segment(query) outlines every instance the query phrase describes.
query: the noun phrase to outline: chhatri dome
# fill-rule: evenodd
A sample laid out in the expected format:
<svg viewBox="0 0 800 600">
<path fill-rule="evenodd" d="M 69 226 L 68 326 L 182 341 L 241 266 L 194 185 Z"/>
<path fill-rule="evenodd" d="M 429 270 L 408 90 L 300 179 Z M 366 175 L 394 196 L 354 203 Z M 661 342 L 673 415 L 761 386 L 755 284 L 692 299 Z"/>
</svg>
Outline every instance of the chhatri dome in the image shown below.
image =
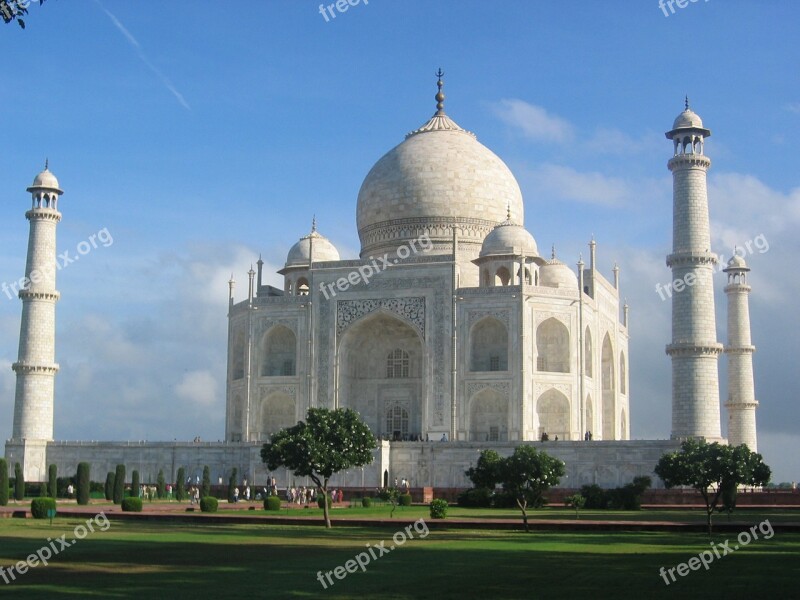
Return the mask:
<svg viewBox="0 0 800 600">
<path fill-rule="evenodd" d="M 574 289 L 579 287 L 577 276 L 569 266 L 556 258 L 555 247 L 553 246 L 550 260 L 539 268 L 539 285 L 547 287 Z"/>
<path fill-rule="evenodd" d="M 498 224 L 484 239 L 479 256 L 482 258 L 491 256 L 512 255 L 519 256 L 538 257 L 538 249 L 534 238 L 525 228 L 512 220 L 510 208 L 509 207 L 506 220 Z"/>
<path fill-rule="evenodd" d="M 463 129 L 445 114 L 442 75 L 441 69 L 438 74 L 437 111 L 427 123 L 407 135 L 404 141 L 384 155 L 370 170 L 358 193 L 357 222 L 362 258 L 393 251 L 423 234 L 430 235 L 436 254 L 452 252 L 453 227 L 458 228 L 459 248 L 476 257 L 483 239 L 497 224 L 505 219 L 508 206 L 519 224 L 523 223 L 524 210 L 522 195 L 517 181 L 505 163 L 477 140 L 475 135 Z"/>
<path fill-rule="evenodd" d="M 33 182 L 27 191 L 32 191 L 36 189 L 49 189 L 61 192 L 58 181 L 54 174 L 49 171 L 48 161 L 46 161 L 45 168 L 34 178 Z"/>
<path fill-rule="evenodd" d="M 339 253 L 333 244 L 316 230 L 316 220 L 312 220 L 312 229 L 310 233 L 303 237 L 293 245 L 288 254 L 285 267 L 307 266 L 312 262 L 336 261 L 340 260 Z"/>
<path fill-rule="evenodd" d="M 685 99 L 685 110 L 679 114 L 674 121 L 673 126 L 673 130 L 686 129 L 698 129 L 702 130 L 704 129 L 702 120 L 699 115 L 690 109 L 688 95 Z"/>
</svg>

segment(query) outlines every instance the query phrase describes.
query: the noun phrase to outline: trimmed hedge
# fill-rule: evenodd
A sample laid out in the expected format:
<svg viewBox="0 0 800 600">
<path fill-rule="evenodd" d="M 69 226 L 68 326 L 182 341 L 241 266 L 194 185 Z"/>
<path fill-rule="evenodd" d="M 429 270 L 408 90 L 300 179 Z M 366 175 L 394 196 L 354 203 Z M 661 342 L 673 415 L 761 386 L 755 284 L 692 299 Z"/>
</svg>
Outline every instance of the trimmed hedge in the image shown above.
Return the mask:
<svg viewBox="0 0 800 600">
<path fill-rule="evenodd" d="M 31 505 L 31 513 L 34 519 L 44 519 L 48 518 L 48 510 L 56 510 L 56 504 L 55 499 L 47 497 L 40 497 L 32 500 Z"/>
<path fill-rule="evenodd" d="M 430 517 L 437 519 L 442 519 L 446 518 L 447 513 L 448 505 L 447 501 L 442 499 L 435 499 L 431 501 L 429 509 L 430 509 Z"/>
<path fill-rule="evenodd" d="M 51 464 L 48 469 L 48 495 L 52 498 L 56 498 L 58 489 L 57 482 L 57 465 Z"/>
<path fill-rule="evenodd" d="M 480 508 L 487 508 L 492 506 L 493 490 L 486 488 L 474 488 L 472 489 L 466 490 L 458 495 L 457 501 L 459 506 L 463 507 Z"/>
<path fill-rule="evenodd" d="M 402 506 L 411 506 L 412 500 L 412 498 L 410 494 L 401 494 L 399 497 L 399 505 Z"/>
<path fill-rule="evenodd" d="M 200 499 L 200 506 L 201 512 L 207 512 L 212 513 L 217 512 L 218 508 L 218 501 L 215 497 L 207 496 Z"/>
<path fill-rule="evenodd" d="M 114 496 L 115 480 L 115 476 L 114 472 L 110 471 L 107 474 L 106 480 L 104 488 L 104 494 L 105 500 L 109 501 L 113 501 Z"/>
<path fill-rule="evenodd" d="M 185 469 L 182 467 L 180 467 L 177 472 L 177 479 L 175 489 L 175 499 L 180 502 L 186 499 L 187 494 L 185 484 L 186 486 L 186 478 Z"/>
<path fill-rule="evenodd" d="M 142 512 L 143 503 L 141 498 L 133 497 L 127 497 L 123 499 L 121 504 L 121 508 L 123 512 Z"/>
<path fill-rule="evenodd" d="M 134 469 L 132 472 L 131 486 L 131 490 L 130 495 L 136 497 L 141 497 L 140 491 L 141 485 L 139 471 Z"/>
<path fill-rule="evenodd" d="M 371 507 L 372 503 L 372 498 L 368 497 L 365 497 L 361 499 L 361 501 L 362 507 L 367 508 Z"/>
<path fill-rule="evenodd" d="M 323 503 L 326 498 L 328 507 L 330 509 L 332 501 L 330 495 L 324 496 L 322 494 L 318 494 L 320 495 L 317 495 L 317 504 L 320 509 L 324 509 L 324 505 Z"/>
<path fill-rule="evenodd" d="M 121 504 L 124 498 L 125 470 L 125 466 L 121 464 L 116 465 L 113 498 L 114 504 Z"/>
<path fill-rule="evenodd" d="M 0 506 L 5 506 L 8 504 L 9 496 L 9 488 L 8 465 L 4 458 L 0 458 Z"/>
<path fill-rule="evenodd" d="M 279 496 L 268 496 L 264 502 L 264 509 L 268 511 L 279 511 L 281 508 L 281 501 Z"/>
<path fill-rule="evenodd" d="M 78 464 L 77 473 L 77 505 L 88 505 L 90 496 L 90 463 L 82 462 Z"/>
<path fill-rule="evenodd" d="M 18 461 L 15 465 L 15 472 L 14 495 L 16 501 L 23 501 L 25 493 L 25 483 L 23 473 L 21 466 Z"/>
</svg>

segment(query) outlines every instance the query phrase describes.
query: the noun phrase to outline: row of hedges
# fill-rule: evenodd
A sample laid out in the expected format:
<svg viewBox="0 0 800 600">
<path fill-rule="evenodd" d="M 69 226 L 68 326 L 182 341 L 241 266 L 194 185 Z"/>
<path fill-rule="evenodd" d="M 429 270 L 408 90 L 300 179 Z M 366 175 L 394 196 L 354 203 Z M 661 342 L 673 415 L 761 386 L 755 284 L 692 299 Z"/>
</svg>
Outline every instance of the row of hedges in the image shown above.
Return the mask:
<svg viewBox="0 0 800 600">
<path fill-rule="evenodd" d="M 595 484 L 581 486 L 580 493 L 586 500 L 585 509 L 640 510 L 642 495 L 652 484 L 651 478 L 646 476 L 635 477 L 632 482 L 620 487 L 612 489 L 603 489 Z"/>
</svg>

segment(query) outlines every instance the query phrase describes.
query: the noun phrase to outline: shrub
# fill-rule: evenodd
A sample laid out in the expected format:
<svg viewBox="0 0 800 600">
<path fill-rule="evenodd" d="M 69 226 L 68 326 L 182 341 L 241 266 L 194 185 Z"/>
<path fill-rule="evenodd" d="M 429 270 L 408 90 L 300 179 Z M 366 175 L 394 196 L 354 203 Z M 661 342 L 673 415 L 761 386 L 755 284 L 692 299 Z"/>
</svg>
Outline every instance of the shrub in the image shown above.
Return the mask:
<svg viewBox="0 0 800 600">
<path fill-rule="evenodd" d="M 457 499 L 458 505 L 463 507 L 484 508 L 490 507 L 492 503 L 492 490 L 485 488 L 474 488 L 465 491 L 459 494 Z"/>
<path fill-rule="evenodd" d="M 281 501 L 279 496 L 268 496 L 264 502 L 264 509 L 268 511 L 279 511 L 281 508 Z"/>
<path fill-rule="evenodd" d="M 131 489 L 131 496 L 136 497 L 141 497 L 140 489 L 141 485 L 139 471 L 137 470 L 132 470 Z"/>
<path fill-rule="evenodd" d="M 78 464 L 77 475 L 77 505 L 88 505 L 90 496 L 90 463 L 82 462 Z"/>
<path fill-rule="evenodd" d="M 402 506 L 411 506 L 412 500 L 412 499 L 411 495 L 406 493 L 407 494 L 401 494 L 399 497 L 399 505 Z"/>
<path fill-rule="evenodd" d="M 371 507 L 372 503 L 372 499 L 369 497 L 365 497 L 361 499 L 361 501 L 362 507 L 367 508 Z"/>
<path fill-rule="evenodd" d="M 104 488 L 104 496 L 107 501 L 113 501 L 114 495 L 115 480 L 115 476 L 114 472 L 110 471 L 107 474 L 106 480 Z"/>
<path fill-rule="evenodd" d="M 201 496 L 205 498 L 211 495 L 211 487 L 210 468 L 206 465 L 203 469 L 202 479 Z"/>
<path fill-rule="evenodd" d="M 586 500 L 581 494 L 575 494 L 565 498 L 564 502 L 566 506 L 574 508 L 576 513 L 576 519 L 580 518 L 579 517 L 579 510 L 585 506 Z"/>
<path fill-rule="evenodd" d="M 442 519 L 446 518 L 447 513 L 448 505 L 447 501 L 442 499 L 435 499 L 431 501 L 429 509 L 430 509 L 430 518 Z"/>
<path fill-rule="evenodd" d="M 328 508 L 332 507 L 331 506 L 331 499 L 330 495 L 324 496 L 322 494 L 318 494 L 317 497 L 317 504 L 320 509 L 324 508 L 323 502 L 327 499 Z"/>
<path fill-rule="evenodd" d="M 215 497 L 207 496 L 201 498 L 200 503 L 200 508 L 202 512 L 207 512 L 212 513 L 217 512 L 218 508 L 218 501 Z"/>
<path fill-rule="evenodd" d="M 123 499 L 121 505 L 122 511 L 127 512 L 142 512 L 143 503 L 141 498 L 133 497 L 127 497 Z"/>
<path fill-rule="evenodd" d="M 57 465 L 51 464 L 48 469 L 48 495 L 53 498 L 56 498 L 58 494 L 57 477 Z"/>
<path fill-rule="evenodd" d="M 175 488 L 175 497 L 178 502 L 184 501 L 186 497 L 185 480 L 186 480 L 185 469 L 182 467 L 178 469 L 177 476 L 177 480 Z"/>
<path fill-rule="evenodd" d="M 48 518 L 48 510 L 56 510 L 56 504 L 55 499 L 47 497 L 41 497 L 39 498 L 34 498 L 31 503 L 31 513 L 33 518 L 40 519 Z"/>
<path fill-rule="evenodd" d="M 8 465 L 4 458 L 0 458 L 0 506 L 5 506 L 8 504 L 9 494 L 9 488 Z"/>
<path fill-rule="evenodd" d="M 15 465 L 15 473 L 14 492 L 14 496 L 16 501 L 20 501 L 24 500 L 25 490 L 25 483 L 23 474 L 21 466 L 18 461 Z"/>
<path fill-rule="evenodd" d="M 608 507 L 608 498 L 606 493 L 598 484 L 593 484 L 589 485 L 585 485 L 580 488 L 580 494 L 586 499 L 585 506 L 586 509 L 604 509 Z"/>
<path fill-rule="evenodd" d="M 156 486 L 157 490 L 157 497 L 162 500 L 166 494 L 166 483 L 164 475 L 163 470 L 159 470 L 157 478 Z"/>
<path fill-rule="evenodd" d="M 124 498 L 125 469 L 124 464 L 117 464 L 115 472 L 114 487 L 113 500 L 115 504 L 121 504 Z"/>
</svg>

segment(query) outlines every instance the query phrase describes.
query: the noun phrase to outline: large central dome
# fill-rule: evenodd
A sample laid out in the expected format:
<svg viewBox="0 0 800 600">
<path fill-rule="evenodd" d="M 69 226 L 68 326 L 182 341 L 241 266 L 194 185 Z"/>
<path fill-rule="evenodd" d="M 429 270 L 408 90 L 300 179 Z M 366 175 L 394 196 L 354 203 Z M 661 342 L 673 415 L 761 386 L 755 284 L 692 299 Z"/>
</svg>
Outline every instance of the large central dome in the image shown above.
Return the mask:
<svg viewBox="0 0 800 600">
<path fill-rule="evenodd" d="M 518 224 L 523 224 L 523 202 L 519 185 L 511 172 L 501 159 L 477 141 L 476 136 L 460 127 L 444 113 L 440 79 L 437 113 L 422 127 L 408 134 L 405 140 L 382 157 L 372 168 L 363 182 L 358 196 L 357 221 L 362 258 L 394 251 L 400 246 L 425 234 L 433 240 L 435 254 L 451 253 L 453 228 L 458 228 L 459 249 L 473 250 L 476 257 L 484 237 L 500 222 L 505 220 L 509 210 Z"/>
</svg>

